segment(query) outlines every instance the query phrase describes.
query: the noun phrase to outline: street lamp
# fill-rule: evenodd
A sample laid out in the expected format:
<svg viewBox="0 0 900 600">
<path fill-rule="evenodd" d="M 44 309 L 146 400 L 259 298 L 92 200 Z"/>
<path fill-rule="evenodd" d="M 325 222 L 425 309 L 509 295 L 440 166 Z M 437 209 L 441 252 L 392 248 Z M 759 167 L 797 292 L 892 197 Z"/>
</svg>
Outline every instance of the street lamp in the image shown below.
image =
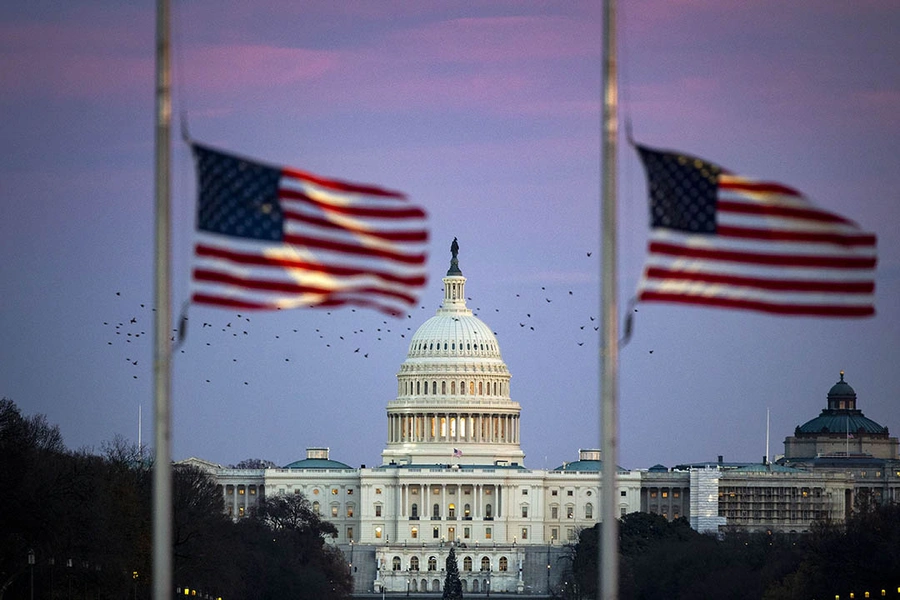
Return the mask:
<svg viewBox="0 0 900 600">
<path fill-rule="evenodd" d="M 34 580 L 33 573 L 35 561 L 35 554 L 33 549 L 28 549 L 27 559 L 30 571 L 30 599 L 33 600 L 34 598 Z"/>
</svg>

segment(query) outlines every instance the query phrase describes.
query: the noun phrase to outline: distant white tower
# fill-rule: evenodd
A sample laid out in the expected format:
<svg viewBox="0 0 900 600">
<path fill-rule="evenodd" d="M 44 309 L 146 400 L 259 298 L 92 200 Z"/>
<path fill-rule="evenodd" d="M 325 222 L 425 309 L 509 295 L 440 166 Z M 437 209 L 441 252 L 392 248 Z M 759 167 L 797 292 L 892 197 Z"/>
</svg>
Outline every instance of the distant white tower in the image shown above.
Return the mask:
<svg viewBox="0 0 900 600">
<path fill-rule="evenodd" d="M 384 464 L 463 464 L 468 465 L 523 464 L 524 454 L 520 446 L 520 405 L 510 399 L 510 373 L 501 356 L 498 342 L 489 327 L 466 307 L 465 279 L 458 265 L 458 243 L 454 238 L 451 248 L 451 265 L 444 279 L 444 300 L 436 314 L 420 326 L 412 338 L 407 356 L 398 373 L 398 397 L 388 403 L 388 443 L 382 454 Z"/>
</svg>

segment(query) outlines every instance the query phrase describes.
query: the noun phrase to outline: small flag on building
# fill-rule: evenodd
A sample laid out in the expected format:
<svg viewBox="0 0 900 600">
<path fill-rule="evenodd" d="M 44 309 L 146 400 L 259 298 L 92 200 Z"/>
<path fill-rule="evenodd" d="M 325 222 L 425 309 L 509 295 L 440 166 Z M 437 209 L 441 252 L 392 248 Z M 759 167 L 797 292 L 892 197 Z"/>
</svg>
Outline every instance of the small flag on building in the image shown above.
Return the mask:
<svg viewBox="0 0 900 600">
<path fill-rule="evenodd" d="M 865 232 L 847 218 L 817 207 L 796 190 L 781 184 L 757 181 L 730 174 L 718 165 L 691 156 L 637 146 L 648 176 L 651 228 L 647 260 L 639 286 L 638 301 L 670 302 L 760 311 L 773 314 L 842 317 L 870 316 L 874 314 L 874 270 L 877 263 L 875 234 Z"/>
<path fill-rule="evenodd" d="M 453 451 L 453 456 L 458 458 L 462 456 L 462 452 L 460 449 L 456 448 L 454 448 Z"/>
<path fill-rule="evenodd" d="M 418 295 L 426 283 L 426 246 L 428 238 L 425 210 L 410 203 L 404 194 L 372 186 L 329 179 L 291 168 L 270 166 L 193 143 L 198 179 L 198 200 L 191 301 L 202 304 L 239 309 L 278 309 L 351 305 L 373 308 L 398 317 L 417 304 Z"/>
</svg>

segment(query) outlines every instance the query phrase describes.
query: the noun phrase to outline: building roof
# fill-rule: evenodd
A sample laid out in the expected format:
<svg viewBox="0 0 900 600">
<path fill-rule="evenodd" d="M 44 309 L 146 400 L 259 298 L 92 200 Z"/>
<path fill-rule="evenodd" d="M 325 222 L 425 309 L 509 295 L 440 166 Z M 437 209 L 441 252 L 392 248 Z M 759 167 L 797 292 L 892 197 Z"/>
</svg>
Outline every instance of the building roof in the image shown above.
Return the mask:
<svg viewBox="0 0 900 600">
<path fill-rule="evenodd" d="M 579 472 L 598 472 L 602 471 L 603 460 L 577 460 L 579 461 L 566 462 L 554 469 L 554 471 Z M 622 466 L 617 466 L 617 472 L 628 472 L 628 470 L 621 467 Z"/>
<path fill-rule="evenodd" d="M 329 459 L 313 458 L 307 458 L 293 462 L 283 467 L 286 469 L 354 469 L 351 467 L 341 462 Z"/>
<path fill-rule="evenodd" d="M 827 394 L 827 407 L 816 417 L 799 426 L 795 430 L 795 435 L 827 434 L 831 433 L 842 434 L 864 434 L 889 435 L 888 428 L 864 416 L 861 410 L 857 409 L 856 402 L 857 397 L 854 390 L 844 379 L 844 372 L 840 371 L 840 380 L 833 385 Z"/>
</svg>

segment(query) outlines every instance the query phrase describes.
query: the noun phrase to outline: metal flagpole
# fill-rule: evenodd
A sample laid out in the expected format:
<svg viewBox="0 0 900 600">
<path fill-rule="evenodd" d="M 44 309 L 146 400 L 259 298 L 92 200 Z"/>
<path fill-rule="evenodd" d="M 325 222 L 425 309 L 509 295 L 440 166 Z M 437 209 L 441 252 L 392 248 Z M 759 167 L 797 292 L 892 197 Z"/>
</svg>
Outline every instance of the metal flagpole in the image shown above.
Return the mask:
<svg viewBox="0 0 900 600">
<path fill-rule="evenodd" d="M 172 600 L 172 490 L 170 389 L 171 385 L 171 370 L 170 257 L 170 131 L 171 119 L 169 35 L 170 19 L 169 0 L 157 0 L 156 47 L 156 115 L 155 138 L 155 308 L 154 341 L 155 451 L 153 489 L 153 600 Z"/>
<path fill-rule="evenodd" d="M 601 494 L 602 515 L 601 539 L 598 545 L 598 591 L 602 600 L 616 600 L 618 596 L 618 530 L 616 493 L 618 368 L 618 344 L 616 222 L 617 185 L 616 181 L 618 124 L 617 119 L 616 14 L 615 0 L 605 0 L 603 36 L 604 51 L 603 72 L 604 97 L 602 118 L 603 124 L 601 237 L 602 244 L 601 279 L 602 283 L 601 300 L 602 305 L 601 374 L 602 479 Z"/>
</svg>

